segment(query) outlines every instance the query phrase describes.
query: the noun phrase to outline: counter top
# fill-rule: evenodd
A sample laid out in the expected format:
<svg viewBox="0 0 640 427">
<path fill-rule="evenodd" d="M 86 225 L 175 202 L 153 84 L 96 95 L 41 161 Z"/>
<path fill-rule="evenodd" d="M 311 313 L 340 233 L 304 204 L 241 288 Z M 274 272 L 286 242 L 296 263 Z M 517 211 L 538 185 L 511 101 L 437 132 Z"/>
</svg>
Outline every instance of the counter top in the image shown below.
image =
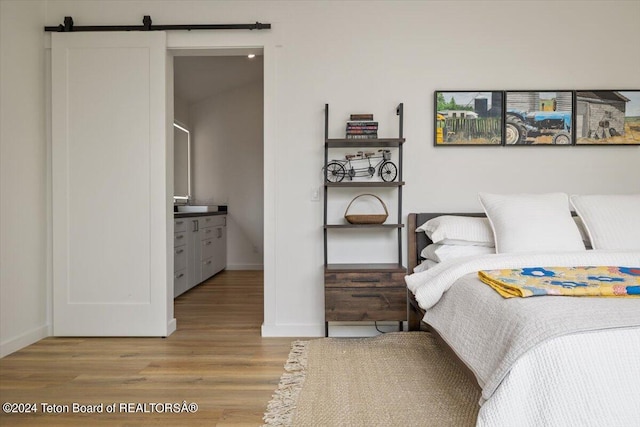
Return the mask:
<svg viewBox="0 0 640 427">
<path fill-rule="evenodd" d="M 219 211 L 217 212 L 174 212 L 174 218 L 196 217 L 206 216 L 219 215 L 226 215 L 229 213 L 226 211 Z"/>
</svg>

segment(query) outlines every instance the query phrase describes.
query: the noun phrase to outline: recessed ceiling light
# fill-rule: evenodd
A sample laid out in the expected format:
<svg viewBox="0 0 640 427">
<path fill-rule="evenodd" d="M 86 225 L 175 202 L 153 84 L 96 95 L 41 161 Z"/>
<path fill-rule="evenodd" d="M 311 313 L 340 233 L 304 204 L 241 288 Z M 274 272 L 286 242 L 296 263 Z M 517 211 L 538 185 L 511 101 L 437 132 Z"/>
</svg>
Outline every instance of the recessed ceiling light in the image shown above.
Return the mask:
<svg viewBox="0 0 640 427">
<path fill-rule="evenodd" d="M 251 59 L 255 58 L 256 55 L 254 54 L 248 54 L 248 58 Z"/>
</svg>

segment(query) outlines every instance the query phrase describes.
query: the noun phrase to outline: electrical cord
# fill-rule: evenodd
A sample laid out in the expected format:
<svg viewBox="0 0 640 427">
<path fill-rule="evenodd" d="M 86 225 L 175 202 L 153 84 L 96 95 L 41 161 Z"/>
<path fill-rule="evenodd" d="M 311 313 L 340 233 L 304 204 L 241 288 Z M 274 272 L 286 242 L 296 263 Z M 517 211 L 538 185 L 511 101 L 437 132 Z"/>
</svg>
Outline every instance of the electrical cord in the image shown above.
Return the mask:
<svg viewBox="0 0 640 427">
<path fill-rule="evenodd" d="M 389 332 L 395 332 L 393 331 L 384 331 L 378 328 L 377 321 L 374 321 L 375 328 L 379 333 L 384 334 L 388 333 Z"/>
</svg>

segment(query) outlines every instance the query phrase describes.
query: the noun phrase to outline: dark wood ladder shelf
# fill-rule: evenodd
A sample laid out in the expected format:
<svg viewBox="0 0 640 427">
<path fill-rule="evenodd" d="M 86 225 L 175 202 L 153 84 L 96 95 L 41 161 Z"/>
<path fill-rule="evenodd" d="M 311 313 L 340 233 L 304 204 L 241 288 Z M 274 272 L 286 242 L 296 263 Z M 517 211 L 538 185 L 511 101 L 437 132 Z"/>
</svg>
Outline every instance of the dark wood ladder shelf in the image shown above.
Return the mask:
<svg viewBox="0 0 640 427">
<path fill-rule="evenodd" d="M 399 331 L 403 328 L 403 321 L 407 320 L 407 291 L 404 280 L 407 270 L 402 264 L 402 231 L 404 227 L 402 216 L 402 190 L 405 183 L 402 179 L 403 155 L 403 103 L 395 109 L 399 120 L 399 138 L 352 139 L 328 137 L 329 105 L 325 104 L 325 125 L 324 162 L 325 166 L 329 164 L 329 150 L 335 148 L 350 148 L 354 149 L 375 148 L 390 148 L 396 150 L 398 154 L 397 175 L 393 180 L 359 181 L 357 173 L 345 177 L 344 170 L 342 176 L 330 182 L 325 171 L 324 194 L 324 264 L 325 298 L 325 335 L 329 334 L 329 322 L 336 321 L 399 321 Z M 391 219 L 390 223 L 376 224 L 328 224 L 328 211 L 327 207 L 329 191 L 343 188 L 383 188 L 392 189 L 397 195 L 397 219 Z M 350 229 L 373 230 L 397 232 L 397 262 L 383 263 L 328 263 L 328 235 L 335 236 L 335 233 L 328 230 Z M 355 175 L 356 181 L 349 179 Z"/>
</svg>

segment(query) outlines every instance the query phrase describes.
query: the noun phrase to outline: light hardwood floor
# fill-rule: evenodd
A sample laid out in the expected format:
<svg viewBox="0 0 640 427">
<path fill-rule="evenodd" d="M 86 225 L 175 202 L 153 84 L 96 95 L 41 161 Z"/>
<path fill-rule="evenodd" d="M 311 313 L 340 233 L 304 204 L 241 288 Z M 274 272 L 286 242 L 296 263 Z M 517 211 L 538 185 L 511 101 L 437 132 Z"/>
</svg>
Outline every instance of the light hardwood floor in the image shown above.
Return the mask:
<svg viewBox="0 0 640 427">
<path fill-rule="evenodd" d="M 164 425 L 178 426 L 205 425 L 213 426 L 236 425 L 256 426 L 261 424 L 264 411 L 277 385 L 293 338 L 261 338 L 260 329 L 263 318 L 263 286 L 262 271 L 224 271 L 175 300 L 175 316 L 178 322 L 177 331 L 167 338 L 47 338 L 0 360 L 0 402 L 37 403 L 37 414 L 21 415 L 0 413 L 0 425 L 107 425 L 111 426 Z M 183 403 L 196 402 L 198 409 L 196 413 L 127 413 L 121 410 L 121 403 Z M 42 413 L 42 403 L 65 405 L 72 411 L 74 402 L 81 404 L 117 404 L 116 413 L 86 414 L 71 413 L 47 414 Z M 133 409 L 154 410 L 159 407 L 148 406 Z"/>
</svg>

